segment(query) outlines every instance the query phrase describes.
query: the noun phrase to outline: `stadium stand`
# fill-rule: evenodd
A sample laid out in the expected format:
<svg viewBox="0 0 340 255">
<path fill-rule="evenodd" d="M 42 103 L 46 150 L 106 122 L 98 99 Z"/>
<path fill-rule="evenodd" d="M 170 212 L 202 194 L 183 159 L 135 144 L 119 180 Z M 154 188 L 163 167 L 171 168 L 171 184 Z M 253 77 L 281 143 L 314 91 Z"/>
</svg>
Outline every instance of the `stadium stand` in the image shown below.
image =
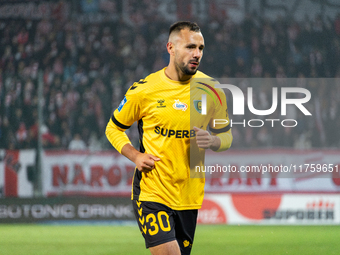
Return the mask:
<svg viewBox="0 0 340 255">
<path fill-rule="evenodd" d="M 71 12 L 72 5 L 66 5 L 60 10 L 42 19 L 0 19 L 0 148 L 13 149 L 33 148 L 37 146 L 37 102 L 38 71 L 42 70 L 44 83 L 43 94 L 43 113 L 44 125 L 42 129 L 44 148 L 67 149 L 74 135 L 79 134 L 86 145 L 95 144 L 97 149 L 112 149 L 104 137 L 105 125 L 112 112 L 118 105 L 123 95 L 129 86 L 149 73 L 165 66 L 168 60 L 165 46 L 169 22 L 162 16 L 153 14 L 157 13 L 157 7 L 150 1 L 142 1 L 142 4 L 134 4 L 133 19 L 118 18 L 114 20 L 89 23 L 77 20 L 71 15 L 60 15 L 60 12 Z M 215 77 L 228 77 L 289 78 L 293 77 L 320 78 L 340 78 L 340 14 L 334 19 L 324 19 L 320 16 L 302 21 L 279 17 L 274 20 L 263 19 L 258 15 L 247 15 L 243 22 L 236 23 L 229 19 L 224 20 L 211 16 L 207 22 L 199 23 L 205 36 L 206 47 L 201 70 Z M 340 86 L 327 87 L 322 84 L 314 88 L 313 95 L 317 95 L 319 103 L 313 109 L 313 113 L 319 112 L 320 118 L 301 124 L 308 135 L 304 138 L 310 147 L 338 147 L 340 139 L 339 127 L 340 99 Z M 274 133 L 265 128 L 260 131 L 242 129 L 234 131 L 234 148 L 250 147 L 297 147 L 296 143 L 301 137 L 299 132 L 292 135 L 288 129 L 275 129 Z M 132 141 L 138 141 L 137 133 L 132 131 Z M 264 99 L 270 98 L 270 92 L 265 91 Z"/>
</svg>

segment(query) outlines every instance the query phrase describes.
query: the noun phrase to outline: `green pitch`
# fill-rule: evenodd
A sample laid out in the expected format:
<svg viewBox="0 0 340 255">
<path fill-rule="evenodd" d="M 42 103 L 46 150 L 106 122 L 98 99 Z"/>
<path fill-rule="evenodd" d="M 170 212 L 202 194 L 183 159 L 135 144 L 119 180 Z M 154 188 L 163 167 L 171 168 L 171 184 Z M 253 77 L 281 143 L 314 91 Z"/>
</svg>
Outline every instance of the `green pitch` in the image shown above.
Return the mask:
<svg viewBox="0 0 340 255">
<path fill-rule="evenodd" d="M 62 226 L 54 225 L 0 225 L 0 255 L 52 255 L 56 254 L 71 255 L 85 254 L 106 255 L 136 255 L 151 254 L 145 248 L 143 239 L 136 226 L 120 226 L 112 225 L 108 226 L 96 225 Z M 296 254 L 301 255 L 340 254 L 340 226 L 232 226 L 210 225 L 198 225 L 192 252 L 192 255 L 249 254 L 255 255 Z"/>
</svg>

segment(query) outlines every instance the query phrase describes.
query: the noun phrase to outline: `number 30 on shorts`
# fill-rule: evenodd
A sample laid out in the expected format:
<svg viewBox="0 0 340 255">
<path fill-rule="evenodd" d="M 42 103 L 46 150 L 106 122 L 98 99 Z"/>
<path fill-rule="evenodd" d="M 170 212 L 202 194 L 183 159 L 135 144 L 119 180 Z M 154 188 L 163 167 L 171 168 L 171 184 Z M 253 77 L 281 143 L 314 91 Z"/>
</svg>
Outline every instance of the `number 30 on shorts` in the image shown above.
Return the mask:
<svg viewBox="0 0 340 255">
<path fill-rule="evenodd" d="M 150 229 L 148 229 L 149 234 L 152 235 L 156 235 L 159 231 L 159 227 L 162 231 L 167 232 L 171 230 L 170 222 L 169 224 L 169 218 L 168 214 L 164 211 L 159 211 L 157 214 L 157 220 L 155 214 L 153 214 L 151 213 L 146 216 L 146 222 L 150 224 Z"/>
</svg>

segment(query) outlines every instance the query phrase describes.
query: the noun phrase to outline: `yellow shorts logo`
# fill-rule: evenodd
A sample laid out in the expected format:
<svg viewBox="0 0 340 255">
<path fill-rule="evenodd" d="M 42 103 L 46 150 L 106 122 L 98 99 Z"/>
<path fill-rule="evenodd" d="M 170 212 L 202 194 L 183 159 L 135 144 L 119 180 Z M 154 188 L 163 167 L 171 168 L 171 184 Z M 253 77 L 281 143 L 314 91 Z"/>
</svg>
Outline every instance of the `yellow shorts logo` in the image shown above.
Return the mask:
<svg viewBox="0 0 340 255">
<path fill-rule="evenodd" d="M 184 247 L 192 246 L 188 240 L 186 240 L 184 241 L 183 242 Z"/>
</svg>

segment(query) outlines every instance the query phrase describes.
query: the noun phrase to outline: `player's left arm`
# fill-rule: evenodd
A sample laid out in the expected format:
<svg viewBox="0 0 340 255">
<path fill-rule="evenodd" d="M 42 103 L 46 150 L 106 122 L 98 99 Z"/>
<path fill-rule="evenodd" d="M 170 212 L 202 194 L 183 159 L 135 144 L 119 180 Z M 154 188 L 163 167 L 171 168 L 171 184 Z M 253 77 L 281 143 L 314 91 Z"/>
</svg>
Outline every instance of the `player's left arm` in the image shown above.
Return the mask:
<svg viewBox="0 0 340 255">
<path fill-rule="evenodd" d="M 195 130 L 196 134 L 196 141 L 199 148 L 208 149 L 210 149 L 217 152 L 226 150 L 230 148 L 232 143 L 233 138 L 232 135 L 231 130 L 230 128 L 227 132 L 223 132 L 218 134 L 212 134 L 207 131 L 207 130 L 200 129 L 197 127 L 192 128 Z"/>
<path fill-rule="evenodd" d="M 196 134 L 196 138 L 197 144 L 199 148 L 210 149 L 217 152 L 226 150 L 230 148 L 232 143 L 233 138 L 231 130 L 227 106 L 226 97 L 222 89 L 216 89 L 217 92 L 221 100 L 222 104 L 216 104 L 213 115 L 210 120 L 209 126 L 211 133 L 205 130 L 194 127 Z"/>
</svg>

